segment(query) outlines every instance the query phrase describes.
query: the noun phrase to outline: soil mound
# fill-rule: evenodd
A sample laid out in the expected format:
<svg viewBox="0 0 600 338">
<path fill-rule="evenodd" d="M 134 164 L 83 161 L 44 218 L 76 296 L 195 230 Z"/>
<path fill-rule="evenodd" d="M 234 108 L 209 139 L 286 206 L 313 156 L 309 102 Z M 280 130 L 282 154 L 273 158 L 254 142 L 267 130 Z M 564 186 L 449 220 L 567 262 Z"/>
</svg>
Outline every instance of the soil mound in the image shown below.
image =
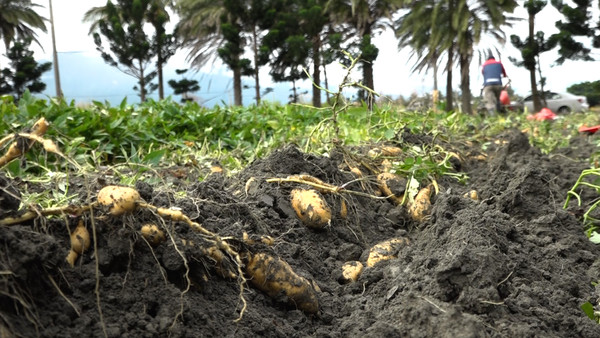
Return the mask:
<svg viewBox="0 0 600 338">
<path fill-rule="evenodd" d="M 69 230 L 78 222 L 78 217 L 56 217 L 24 224 L 0 227 L 0 283 L 0 336 L 46 337 L 101 336 L 118 337 L 260 337 L 516 337 L 533 336 L 556 337 L 600 337 L 600 326 L 586 317 L 579 306 L 586 301 L 595 301 L 593 281 L 597 281 L 600 249 L 586 239 L 576 209 L 562 209 L 566 194 L 582 170 L 588 167 L 587 156 L 593 149 L 580 140 L 570 151 L 546 156 L 530 146 L 526 136 L 512 129 L 501 136 L 487 149 L 486 158 L 465 156 L 459 167 L 470 177 L 466 185 L 449 178 L 440 179 L 440 192 L 434 196 L 432 213 L 424 223 L 413 222 L 403 209 L 386 200 L 351 194 L 323 194 L 334 213 L 332 223 L 318 232 L 301 224 L 290 204 L 289 195 L 295 184 L 266 182 L 267 178 L 284 178 L 290 175 L 307 174 L 347 190 L 373 192 L 346 169 L 344 154 L 334 151 L 327 156 L 308 155 L 291 145 L 258 160 L 236 175 L 211 174 L 203 182 L 166 188 L 139 183 L 136 187 L 147 202 L 164 207 L 177 206 L 195 222 L 225 238 L 271 236 L 275 245 L 257 244 L 260 250 L 281 258 L 318 290 L 320 313 L 313 315 L 298 310 L 284 295 L 271 297 L 249 285 L 242 292 L 247 305 L 242 319 L 237 322 L 242 306 L 239 281 L 222 274 L 214 260 L 201 250 L 208 240 L 185 224 L 166 221 L 163 226 L 170 240 L 153 248 L 137 234 L 142 224 L 157 218 L 149 209 L 119 218 L 85 218 L 96 237 L 97 256 L 90 249 L 71 268 L 64 261 L 69 249 Z M 357 282 L 341 283 L 341 266 L 348 261 L 366 261 L 371 246 L 394 237 L 409 238 L 409 244 L 397 247 L 394 258 L 364 269 Z M 32 182 L 11 182 L 1 177 L 2 186 L 11 186 L 12 195 L 0 195 L 0 205 L 11 206 L 20 186 Z M 407 135 L 400 142 L 421 142 L 425 138 Z M 463 196 L 472 189 L 479 193 L 479 201 Z M 83 184 L 70 183 L 81 188 L 82 201 L 88 197 Z M 342 202 L 348 206 L 348 217 L 341 217 Z M 104 179 L 95 182 L 91 189 L 101 189 Z"/>
</svg>

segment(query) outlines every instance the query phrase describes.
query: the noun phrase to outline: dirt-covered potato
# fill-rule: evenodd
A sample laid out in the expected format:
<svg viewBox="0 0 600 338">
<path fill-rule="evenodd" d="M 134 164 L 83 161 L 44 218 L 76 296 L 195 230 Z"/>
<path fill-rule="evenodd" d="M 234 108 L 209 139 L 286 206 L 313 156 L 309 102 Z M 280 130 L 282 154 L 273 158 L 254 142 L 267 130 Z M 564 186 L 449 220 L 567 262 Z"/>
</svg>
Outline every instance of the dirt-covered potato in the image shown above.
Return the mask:
<svg viewBox="0 0 600 338">
<path fill-rule="evenodd" d="M 341 282 L 346 283 L 355 282 L 359 277 L 362 272 L 364 267 L 362 263 L 358 261 L 351 261 L 343 264 L 342 269 L 342 271 Z"/>
<path fill-rule="evenodd" d="M 137 204 L 141 199 L 138 191 L 132 188 L 128 187 L 110 185 L 101 189 L 98 194 L 97 197 L 99 204 L 109 208 L 109 213 L 114 216 L 117 216 L 132 212 L 135 210 Z"/>
<path fill-rule="evenodd" d="M 408 210 L 410 215 L 412 219 L 419 222 L 423 222 L 429 215 L 431 211 L 432 205 L 430 199 L 433 189 L 433 185 L 429 185 L 420 190 L 417 194 L 414 200 L 410 205 Z"/>
<path fill-rule="evenodd" d="M 340 205 L 340 216 L 342 219 L 346 219 L 348 214 L 348 210 L 347 206 L 346 201 L 342 199 Z"/>
<path fill-rule="evenodd" d="M 389 172 L 385 172 L 378 175 L 377 178 L 379 188 L 382 194 L 390 199 L 394 204 L 399 205 L 402 203 L 402 197 L 405 191 L 406 185 L 406 181 L 397 175 Z"/>
<path fill-rule="evenodd" d="M 146 224 L 141 227 L 140 232 L 145 239 L 153 246 L 159 245 L 166 240 L 164 232 L 157 225 L 153 224 Z"/>
<path fill-rule="evenodd" d="M 372 149 L 368 151 L 368 156 L 372 158 L 375 158 L 381 156 L 397 156 L 401 154 L 402 153 L 402 149 L 398 147 L 392 146 L 380 146 L 382 147 L 377 147 Z"/>
<path fill-rule="evenodd" d="M 264 253 L 249 254 L 245 269 L 251 283 L 257 288 L 264 292 L 271 297 L 277 299 L 284 295 L 289 303 L 294 305 L 299 309 L 309 314 L 316 314 L 319 310 L 319 304 L 317 294 L 311 282 L 305 278 L 296 274 L 288 263 L 277 257 L 277 258 Z"/>
<path fill-rule="evenodd" d="M 399 237 L 387 240 L 379 243 L 373 246 L 370 250 L 368 258 L 366 263 L 367 267 L 372 267 L 376 264 L 381 261 L 390 259 L 397 258 L 397 253 L 400 248 L 409 244 L 408 238 Z"/>
<path fill-rule="evenodd" d="M 307 226 L 311 228 L 318 229 L 325 227 L 330 222 L 332 213 L 330 208 L 325 200 L 320 193 L 313 189 L 295 189 L 291 191 L 291 204 L 299 219 Z"/>
<path fill-rule="evenodd" d="M 473 199 L 471 200 L 477 201 L 479 200 L 479 196 L 477 191 L 475 190 L 471 190 L 467 192 L 463 195 L 466 198 Z"/>
</svg>

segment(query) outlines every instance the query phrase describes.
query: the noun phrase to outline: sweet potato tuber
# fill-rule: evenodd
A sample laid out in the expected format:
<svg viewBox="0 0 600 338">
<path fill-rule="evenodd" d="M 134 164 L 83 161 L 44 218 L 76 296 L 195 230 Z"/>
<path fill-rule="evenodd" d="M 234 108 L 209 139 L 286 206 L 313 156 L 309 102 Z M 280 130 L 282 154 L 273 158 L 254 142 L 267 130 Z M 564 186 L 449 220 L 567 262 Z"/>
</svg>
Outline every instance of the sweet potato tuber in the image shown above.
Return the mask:
<svg viewBox="0 0 600 338">
<path fill-rule="evenodd" d="M 159 245 L 166 240 L 165 234 L 157 225 L 153 224 L 146 224 L 141 227 L 140 232 L 145 239 L 153 246 Z"/>
<path fill-rule="evenodd" d="M 249 252 L 246 267 L 246 272 L 254 286 L 264 292 L 271 297 L 276 298 L 281 296 L 285 296 L 289 302 L 293 304 L 299 309 L 309 314 L 316 314 L 319 310 L 319 304 L 317 294 L 311 282 L 295 273 L 287 262 L 264 253 L 250 254 Z"/>
<path fill-rule="evenodd" d="M 394 156 L 398 156 L 402 153 L 402 149 L 398 147 L 392 146 L 380 146 L 382 147 L 377 147 L 370 150 L 368 152 L 369 157 L 374 158 L 381 156 L 388 156 L 392 157 Z"/>
<path fill-rule="evenodd" d="M 343 264 L 342 269 L 342 271 L 341 282 L 346 283 L 355 282 L 359 277 L 362 272 L 364 267 L 362 263 L 358 261 L 351 261 Z"/>
<path fill-rule="evenodd" d="M 433 185 L 429 185 L 419 191 L 414 200 L 410 205 L 408 210 L 410 215 L 412 219 L 419 222 L 423 222 L 430 214 L 432 205 L 430 199 L 433 189 Z"/>
<path fill-rule="evenodd" d="M 90 236 L 88 231 L 84 224 L 83 220 L 80 220 L 77 226 L 71 234 L 70 239 L 71 248 L 69 253 L 66 259 L 68 263 L 72 266 L 74 266 L 75 262 L 80 254 L 81 254 L 90 247 L 91 243 Z"/>
<path fill-rule="evenodd" d="M 318 229 L 325 227 L 331 221 L 331 209 L 320 193 L 313 189 L 295 189 L 291 191 L 291 202 L 292 206 L 300 220 L 307 226 L 311 228 Z"/>
<path fill-rule="evenodd" d="M 409 244 L 409 240 L 406 238 L 400 237 L 398 238 L 394 238 L 377 244 L 370 249 L 369 255 L 366 264 L 369 267 L 373 267 L 377 263 L 381 261 L 390 259 L 397 258 L 397 252 L 401 247 Z"/>
<path fill-rule="evenodd" d="M 475 190 L 471 190 L 469 191 L 463 195 L 465 198 L 469 198 L 475 201 L 477 201 L 479 200 L 479 196 L 477 191 Z"/>
<path fill-rule="evenodd" d="M 402 179 L 397 175 L 389 172 L 385 172 L 378 175 L 377 179 L 379 186 L 379 188 L 383 195 L 389 198 L 394 204 L 399 205 L 402 203 L 402 197 L 404 193 L 406 186 L 406 181 Z"/>
<path fill-rule="evenodd" d="M 97 199 L 99 204 L 109 208 L 109 213 L 114 216 L 118 216 L 127 213 L 134 212 L 136 205 L 141 199 L 139 193 L 135 189 L 127 187 L 110 185 L 103 188 L 98 192 Z"/>
</svg>

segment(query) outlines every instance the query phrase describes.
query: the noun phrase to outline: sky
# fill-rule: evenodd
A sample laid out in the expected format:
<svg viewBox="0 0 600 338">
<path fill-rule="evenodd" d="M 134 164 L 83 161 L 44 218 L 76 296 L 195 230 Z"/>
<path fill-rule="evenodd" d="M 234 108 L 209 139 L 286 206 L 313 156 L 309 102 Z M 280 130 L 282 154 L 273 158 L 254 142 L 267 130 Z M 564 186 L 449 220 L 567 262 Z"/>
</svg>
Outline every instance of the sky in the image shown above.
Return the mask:
<svg viewBox="0 0 600 338">
<path fill-rule="evenodd" d="M 77 102 L 108 101 L 117 105 L 126 96 L 129 103 L 139 102 L 139 98 L 132 88 L 135 84 L 135 79 L 104 63 L 89 33 L 89 24 L 82 21 L 85 12 L 93 7 L 106 5 L 106 0 L 54 0 L 52 4 L 55 24 L 56 46 L 58 52 L 61 83 L 66 98 Z M 398 50 L 396 39 L 390 30 L 374 37 L 374 44 L 381 50 L 374 64 L 375 92 L 395 98 L 401 95 L 406 98 L 413 94 L 421 95 L 431 92 L 433 85 L 433 77 L 429 72 L 416 73 L 410 72 L 415 60 L 410 58 L 410 50 Z M 558 55 L 553 51 L 542 55 L 540 61 L 543 75 L 547 78 L 546 90 L 565 91 L 569 85 L 586 81 L 597 81 L 600 62 L 568 61 L 558 67 L 554 62 Z M 201 90 L 195 93 L 204 105 L 231 104 L 233 100 L 232 72 L 217 62 L 194 72 L 190 71 L 184 76 L 200 81 Z M 498 58 L 503 62 L 514 91 L 524 97 L 530 92 L 529 73 L 523 68 L 517 67 L 508 60 L 508 56 L 519 57 L 520 52 L 508 43 L 502 46 L 490 38 L 484 38 L 476 49 L 499 48 L 502 53 Z M 268 73 L 265 67 L 260 74 L 262 88 L 273 86 L 276 90 L 262 99 L 286 103 L 291 84 L 273 84 Z M 557 31 L 553 24 L 561 17 L 549 3 L 537 17 L 536 30 L 543 30 L 547 36 Z M 52 43 L 49 23 L 48 33 L 38 32 L 38 38 L 42 48 L 33 44 L 34 57 L 39 61 L 52 61 Z M 186 50 L 181 50 L 169 60 L 165 69 L 165 80 L 181 78 L 175 74 L 175 69 L 189 68 Z M 480 95 L 482 79 L 479 61 L 476 56 L 471 64 L 471 91 L 474 96 Z M 335 91 L 346 72 L 340 65 L 333 64 L 327 67 L 329 87 Z M 524 38 L 527 33 L 527 21 L 525 20 L 505 29 L 506 35 L 516 34 Z M 48 71 L 42 79 L 48 86 L 42 95 L 55 96 L 54 72 Z M 43 6 L 35 10 L 42 16 L 50 18 L 48 0 L 33 1 Z M 254 103 L 254 91 L 251 87 L 243 92 L 244 104 Z M 460 70 L 454 69 L 453 90 L 460 90 Z M 438 87 L 445 92 L 446 75 L 440 71 L 438 75 Z M 361 81 L 361 74 L 357 70 L 351 74 L 352 80 Z M 525 18 L 525 9 L 519 8 L 513 15 Z M 253 78 L 243 77 L 243 83 L 252 86 Z M 299 84 L 310 92 L 310 82 Z M 165 81 L 166 96 L 173 92 Z M 0 63 L 4 67 L 7 61 L 3 58 Z M 156 91 L 150 97 L 158 99 Z M 303 99 L 310 103 L 310 96 Z M 600 54 L 596 53 L 595 57 L 600 59 Z M 2 46 L 0 53 L 5 52 Z"/>
</svg>

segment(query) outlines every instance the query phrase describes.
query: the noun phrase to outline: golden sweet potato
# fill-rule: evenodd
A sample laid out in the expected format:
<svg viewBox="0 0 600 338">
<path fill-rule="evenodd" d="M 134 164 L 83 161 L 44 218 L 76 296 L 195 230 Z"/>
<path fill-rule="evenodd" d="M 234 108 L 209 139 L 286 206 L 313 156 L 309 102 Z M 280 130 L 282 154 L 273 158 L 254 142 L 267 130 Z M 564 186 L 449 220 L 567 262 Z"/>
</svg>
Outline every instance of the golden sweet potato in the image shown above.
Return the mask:
<svg viewBox="0 0 600 338">
<path fill-rule="evenodd" d="M 408 211 L 412 219 L 416 221 L 421 222 L 425 220 L 430 214 L 432 205 L 430 199 L 433 189 L 433 185 L 429 185 L 419 191 L 414 200 L 409 207 Z"/>
<path fill-rule="evenodd" d="M 140 232 L 145 239 L 153 246 L 159 245 L 166 240 L 164 232 L 157 225 L 153 224 L 146 224 L 141 227 Z"/>
<path fill-rule="evenodd" d="M 402 149 L 398 147 L 394 146 L 381 146 L 372 149 L 368 151 L 368 156 L 372 158 L 375 158 L 381 156 L 391 156 L 391 157 L 400 155 L 402 153 Z"/>
<path fill-rule="evenodd" d="M 142 199 L 136 189 L 127 187 L 110 185 L 101 189 L 98 194 L 97 197 L 99 204 L 109 208 L 109 213 L 113 216 L 117 216 L 134 211 L 137 203 Z"/>
<path fill-rule="evenodd" d="M 70 239 L 71 248 L 69 253 L 66 259 L 68 263 L 72 266 L 74 266 L 75 262 L 80 254 L 81 254 L 91 246 L 90 234 L 84 224 L 83 220 L 80 220 L 76 228 L 71 232 Z"/>
<path fill-rule="evenodd" d="M 287 298 L 288 302 L 295 305 L 299 309 L 309 314 L 316 314 L 319 310 L 319 304 L 317 294 L 311 282 L 305 278 L 296 274 L 287 262 L 264 253 L 252 254 L 248 253 L 248 261 L 245 269 L 251 283 L 257 288 L 273 298 L 277 298 L 283 295 Z"/>
<path fill-rule="evenodd" d="M 399 205 L 402 203 L 402 195 L 404 194 L 405 188 L 406 183 L 397 175 L 389 172 L 385 172 L 378 175 L 377 178 L 379 188 L 382 194 L 390 199 L 394 204 Z"/>
<path fill-rule="evenodd" d="M 342 219 L 346 219 L 347 218 L 348 212 L 346 201 L 343 199 L 341 200 L 340 211 L 340 216 Z"/>
<path fill-rule="evenodd" d="M 351 261 L 343 264 L 342 269 L 342 282 L 347 283 L 351 282 L 355 282 L 359 277 L 362 272 L 364 267 L 362 263 L 358 261 Z"/>
<path fill-rule="evenodd" d="M 202 251 L 209 258 L 214 261 L 214 266 L 216 271 L 220 276 L 224 278 L 235 279 L 237 276 L 234 271 L 233 267 L 228 260 L 224 252 L 215 246 L 212 246 L 207 248 L 203 248 Z"/>
<path fill-rule="evenodd" d="M 377 244 L 370 249 L 369 255 L 366 263 L 367 267 L 373 267 L 377 263 L 381 261 L 390 259 L 397 258 L 397 253 L 400 248 L 409 244 L 409 240 L 406 238 L 400 237 L 384 241 Z"/>
<path fill-rule="evenodd" d="M 363 174 L 361 170 L 357 167 L 353 167 L 351 168 L 350 169 L 350 170 L 356 177 L 361 178 L 363 177 Z"/>
<path fill-rule="evenodd" d="M 465 198 L 469 198 L 475 201 L 477 201 L 479 200 L 479 196 L 477 191 L 475 190 L 471 190 L 469 191 L 463 195 Z"/>
<path fill-rule="evenodd" d="M 331 220 L 331 209 L 320 193 L 313 189 L 295 189 L 291 191 L 291 204 L 299 219 L 307 226 L 311 228 L 318 229 L 325 227 Z"/>
</svg>

